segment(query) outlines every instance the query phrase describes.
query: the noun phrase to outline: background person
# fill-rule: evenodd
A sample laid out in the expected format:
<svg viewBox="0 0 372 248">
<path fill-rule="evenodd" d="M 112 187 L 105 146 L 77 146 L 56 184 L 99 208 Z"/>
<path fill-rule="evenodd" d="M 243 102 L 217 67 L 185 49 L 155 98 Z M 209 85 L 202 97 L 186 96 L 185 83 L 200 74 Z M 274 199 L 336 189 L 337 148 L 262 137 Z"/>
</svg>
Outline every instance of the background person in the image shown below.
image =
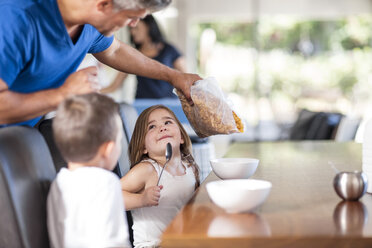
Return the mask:
<svg viewBox="0 0 372 248">
<path fill-rule="evenodd" d="M 135 247 L 155 247 L 160 244 L 160 236 L 170 222 L 191 197 L 193 193 L 200 183 L 199 178 L 199 170 L 191 154 L 191 142 L 189 137 L 179 121 L 171 110 L 162 105 L 155 105 L 143 111 L 138 118 L 135 127 L 129 146 L 129 154 L 131 165 L 131 169 L 121 180 L 122 189 L 127 209 L 132 210 L 134 242 Z M 166 161 L 165 155 L 165 151 L 167 143 L 171 143 L 172 149 L 172 157 L 168 162 L 164 170 L 158 186 L 157 183 L 160 172 Z"/>
<path fill-rule="evenodd" d="M 194 74 L 186 74 L 170 68 L 150 59 L 126 44 L 115 39 L 112 35 L 115 31 L 124 26 L 134 27 L 140 19 L 153 12 L 168 6 L 171 0 L 41 0 L 0 0 L 0 65 L 0 125 L 24 125 L 33 126 L 40 120 L 41 116 L 53 110 L 68 96 L 98 91 L 97 82 L 97 68 L 90 67 L 74 72 L 87 53 L 91 53 L 101 62 L 120 71 L 167 81 L 175 87 L 181 89 L 189 98 L 190 94 L 190 86 L 201 77 Z"/>
<path fill-rule="evenodd" d="M 85 95 L 74 96 L 62 102 L 58 108 L 53 127 L 55 141 L 63 157 L 68 163 L 68 168 L 62 168 L 51 186 L 47 201 L 48 219 L 48 230 L 51 246 L 55 248 L 76 247 L 84 248 L 99 247 L 130 247 L 129 240 L 128 226 L 126 222 L 125 213 L 119 179 L 115 174 L 110 171 L 114 168 L 121 152 L 121 140 L 123 136 L 122 122 L 119 116 L 119 107 L 111 98 L 97 93 L 93 93 Z"/>
<path fill-rule="evenodd" d="M 144 19 L 140 20 L 137 26 L 130 28 L 131 39 L 136 48 L 144 55 L 172 68 L 176 69 L 182 72 L 186 72 L 186 65 L 184 57 L 181 54 L 176 48 L 165 40 L 155 19 L 152 15 L 148 15 Z M 143 98 L 178 98 L 173 92 L 173 86 L 163 80 L 158 80 L 142 76 L 137 76 L 138 83 L 135 97 L 136 99 Z"/>
</svg>

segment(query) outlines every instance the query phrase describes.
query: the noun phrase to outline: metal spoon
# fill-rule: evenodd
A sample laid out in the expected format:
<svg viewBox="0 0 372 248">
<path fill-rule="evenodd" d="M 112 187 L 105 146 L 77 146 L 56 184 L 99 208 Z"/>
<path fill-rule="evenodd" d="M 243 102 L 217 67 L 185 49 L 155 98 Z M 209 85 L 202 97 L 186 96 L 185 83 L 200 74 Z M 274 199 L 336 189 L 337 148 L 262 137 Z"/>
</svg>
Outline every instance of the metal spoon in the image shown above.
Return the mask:
<svg viewBox="0 0 372 248">
<path fill-rule="evenodd" d="M 159 176 L 157 184 L 158 187 L 159 183 L 159 182 L 165 167 L 166 167 L 166 165 L 171 158 L 172 156 L 172 147 L 170 143 L 167 143 L 166 148 L 165 157 L 166 155 L 166 160 L 165 164 L 164 164 Z"/>
</svg>

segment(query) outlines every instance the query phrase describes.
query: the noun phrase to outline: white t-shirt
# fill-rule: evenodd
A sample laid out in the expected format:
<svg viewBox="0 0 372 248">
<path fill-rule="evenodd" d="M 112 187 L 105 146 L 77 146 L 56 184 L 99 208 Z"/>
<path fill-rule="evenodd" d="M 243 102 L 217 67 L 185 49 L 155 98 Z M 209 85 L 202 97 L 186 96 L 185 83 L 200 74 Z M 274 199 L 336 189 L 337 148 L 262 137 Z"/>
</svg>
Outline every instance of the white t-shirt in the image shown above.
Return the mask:
<svg viewBox="0 0 372 248">
<path fill-rule="evenodd" d="M 61 169 L 51 186 L 47 201 L 48 216 L 47 221 L 51 247 L 54 248 L 97 248 L 120 247 L 130 247 L 129 240 L 128 226 L 126 221 L 125 212 L 120 183 L 118 177 L 112 172 L 96 167 L 84 167 L 71 171 L 65 168 Z"/>
<path fill-rule="evenodd" d="M 179 176 L 173 176 L 164 169 L 159 185 L 163 185 L 163 188 L 160 192 L 160 197 L 158 206 L 144 207 L 131 210 L 133 221 L 134 246 L 137 248 L 148 247 L 157 247 L 160 243 L 160 236 L 167 226 L 185 204 L 189 201 L 195 190 L 195 185 L 196 181 L 192 167 L 187 167 L 185 163 L 182 164 L 186 167 L 186 171 L 185 175 Z M 149 159 L 144 161 L 150 162 L 154 167 L 158 175 L 160 174 L 161 168 L 154 160 Z"/>
</svg>

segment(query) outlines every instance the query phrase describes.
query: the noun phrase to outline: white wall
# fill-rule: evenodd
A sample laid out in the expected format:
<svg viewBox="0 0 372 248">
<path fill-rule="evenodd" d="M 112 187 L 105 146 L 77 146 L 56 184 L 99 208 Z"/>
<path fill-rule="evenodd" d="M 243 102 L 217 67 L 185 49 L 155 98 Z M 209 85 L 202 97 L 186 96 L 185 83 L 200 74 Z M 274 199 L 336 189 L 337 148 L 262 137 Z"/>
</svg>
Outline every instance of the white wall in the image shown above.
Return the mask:
<svg viewBox="0 0 372 248">
<path fill-rule="evenodd" d="M 199 18 L 222 17 L 235 16 L 233 17 L 251 18 L 256 15 L 257 11 L 261 14 L 266 14 L 270 15 L 275 14 L 291 14 L 305 17 L 328 18 L 333 16 L 337 16 L 345 14 L 366 13 L 371 12 L 371 1 L 367 0 L 228 0 L 174 0 L 177 4 L 182 3 L 187 5 L 187 11 L 191 14 L 190 17 Z"/>
</svg>

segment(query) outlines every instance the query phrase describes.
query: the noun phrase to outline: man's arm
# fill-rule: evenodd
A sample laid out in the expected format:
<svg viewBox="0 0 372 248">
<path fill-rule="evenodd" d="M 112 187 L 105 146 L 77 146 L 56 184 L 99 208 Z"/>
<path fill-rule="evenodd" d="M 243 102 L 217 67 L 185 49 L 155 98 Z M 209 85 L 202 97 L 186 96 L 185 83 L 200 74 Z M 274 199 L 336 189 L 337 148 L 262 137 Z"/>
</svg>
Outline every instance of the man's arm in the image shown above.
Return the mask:
<svg viewBox="0 0 372 248">
<path fill-rule="evenodd" d="M 176 88 L 181 90 L 187 98 L 190 98 L 190 86 L 196 81 L 201 79 L 198 75 L 194 74 L 183 73 L 177 70 L 175 70 L 156 61 L 147 57 L 140 52 L 128 45 L 115 39 L 109 48 L 102 52 L 94 54 L 94 55 L 99 61 L 120 71 L 151 78 L 169 82 Z"/>
<path fill-rule="evenodd" d="M 26 93 L 28 94 L 19 93 L 9 90 L 7 85 L 0 77 L 0 124 L 8 124 L 15 123 L 31 119 L 47 113 L 55 109 L 61 101 L 62 101 L 68 96 L 74 94 L 82 94 L 97 91 L 97 71 L 96 67 L 89 67 L 70 75 L 65 82 L 60 88 L 45 90 L 33 93 Z"/>
</svg>

